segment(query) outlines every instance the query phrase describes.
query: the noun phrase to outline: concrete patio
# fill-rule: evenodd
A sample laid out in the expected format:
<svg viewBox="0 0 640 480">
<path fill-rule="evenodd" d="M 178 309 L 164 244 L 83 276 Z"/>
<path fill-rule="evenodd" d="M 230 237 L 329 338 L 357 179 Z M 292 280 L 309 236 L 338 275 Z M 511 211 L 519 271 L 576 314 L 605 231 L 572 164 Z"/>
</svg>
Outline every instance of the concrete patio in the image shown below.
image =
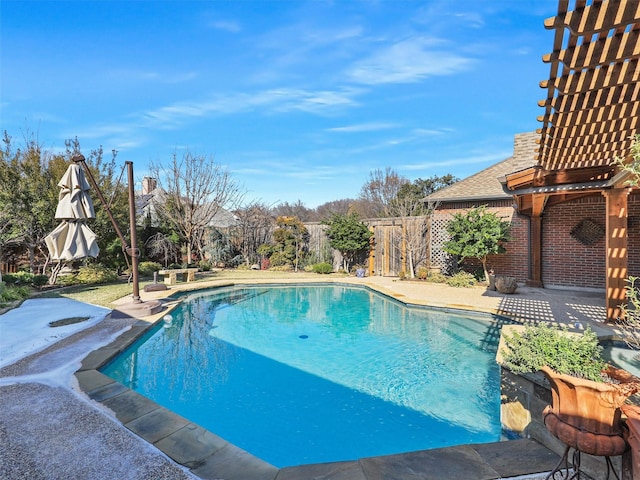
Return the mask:
<svg viewBox="0 0 640 480">
<path fill-rule="evenodd" d="M 352 479 L 356 480 L 395 479 L 491 480 L 506 478 L 540 478 L 539 473 L 552 470 L 558 456 L 530 439 L 490 444 L 462 446 L 334 463 L 278 469 L 254 457 L 213 434 L 128 389 L 96 370 L 134 340 L 165 312 L 150 318 L 141 319 L 109 317 L 100 323 L 55 344 L 43 351 L 0 369 L 0 478 L 215 478 L 251 480 Z M 604 325 L 604 293 L 533 289 L 521 287 L 515 295 L 504 295 L 481 288 L 457 289 L 443 285 L 403 281 L 381 277 L 358 279 L 351 277 L 337 280 L 342 283 L 363 284 L 408 303 L 446 308 L 477 310 L 511 316 L 524 321 L 550 321 L 584 328 L 589 324 L 604 337 L 614 333 Z M 230 284 L 213 280 L 207 283 L 179 284 L 167 291 L 143 293 L 143 300 L 158 298 L 182 289 Z M 266 277 L 257 281 L 269 283 L 274 279 Z M 318 281 L 332 281 L 319 276 Z"/>
</svg>

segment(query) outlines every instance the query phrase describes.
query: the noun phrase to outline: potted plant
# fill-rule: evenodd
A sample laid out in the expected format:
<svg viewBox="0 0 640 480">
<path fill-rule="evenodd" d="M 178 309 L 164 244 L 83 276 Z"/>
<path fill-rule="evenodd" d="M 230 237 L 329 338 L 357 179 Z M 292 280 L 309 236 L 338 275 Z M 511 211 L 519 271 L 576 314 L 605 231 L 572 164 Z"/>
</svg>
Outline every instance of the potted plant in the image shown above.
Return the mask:
<svg viewBox="0 0 640 480">
<path fill-rule="evenodd" d="M 551 387 L 552 404 L 547 406 L 542 413 L 546 429 L 566 446 L 563 459 L 565 463 L 570 448 L 593 455 L 607 457 L 607 469 L 611 466 L 608 457 L 622 454 L 628 446 L 623 436 L 624 430 L 620 408 L 627 398 L 640 390 L 640 380 L 627 372 L 606 364 L 601 355 L 602 349 L 594 332 L 589 327 L 581 334 L 570 333 L 566 328 L 560 329 L 542 324 L 537 326 L 528 326 L 510 333 L 503 333 L 503 345 L 500 352 L 502 365 L 517 374 L 540 371 L 547 379 Z"/>
</svg>

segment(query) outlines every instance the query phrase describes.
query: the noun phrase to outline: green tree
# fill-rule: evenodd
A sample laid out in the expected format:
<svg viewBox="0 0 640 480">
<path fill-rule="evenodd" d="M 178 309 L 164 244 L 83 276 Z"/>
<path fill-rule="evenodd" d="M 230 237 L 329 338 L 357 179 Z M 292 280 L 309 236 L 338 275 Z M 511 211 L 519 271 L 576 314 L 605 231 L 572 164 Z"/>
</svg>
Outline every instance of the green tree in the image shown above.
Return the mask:
<svg viewBox="0 0 640 480">
<path fill-rule="evenodd" d="M 410 183 L 406 183 L 401 185 L 396 196 L 391 205 L 391 213 L 397 216 L 417 216 L 430 214 L 431 207 L 428 203 L 424 201 L 425 197 L 443 188 L 456 183 L 459 179 L 451 174 L 447 174 L 443 176 L 435 176 L 425 179 L 419 178 Z"/>
<path fill-rule="evenodd" d="M 296 272 L 308 249 L 309 232 L 302 222 L 297 217 L 287 216 L 279 216 L 276 220 L 276 228 L 273 233 L 273 237 L 275 244 L 274 250 L 270 257 L 272 265 L 292 264 Z"/>
<path fill-rule="evenodd" d="M 11 137 L 4 131 L 3 145 L 0 155 L 0 208 L 2 212 L 2 226 L 0 230 L 2 241 L 0 252 L 7 246 L 14 245 L 27 253 L 31 273 L 37 273 L 37 257 L 46 258 L 44 238 L 57 225 L 54 217 L 59 189 L 55 186 L 58 180 L 54 179 L 48 168 L 52 154 L 43 150 L 36 137 L 26 132 L 22 147 L 14 150 Z"/>
<path fill-rule="evenodd" d="M 486 211 L 486 206 L 482 206 L 471 209 L 465 213 L 457 213 L 447 225 L 446 229 L 451 239 L 445 243 L 444 249 L 447 253 L 457 256 L 459 262 L 467 258 L 476 258 L 480 260 L 483 266 L 486 282 L 490 281 L 487 264 L 488 255 L 504 253 L 505 249 L 503 244 L 509 240 L 510 223 L 493 213 Z"/>
<path fill-rule="evenodd" d="M 350 266 L 358 254 L 370 248 L 370 239 L 373 234 L 369 229 L 367 225 L 361 221 L 358 213 L 350 214 L 333 214 L 330 219 L 323 221 L 324 224 L 328 226 L 326 232 L 331 247 L 339 251 L 343 258 L 343 265 L 345 270 L 349 271 Z"/>
<path fill-rule="evenodd" d="M 44 239 L 60 221 L 54 218 L 60 190 L 57 184 L 68 167 L 72 155 L 80 151 L 80 145 L 77 139 L 65 141 L 67 151 L 63 154 L 55 154 L 43 149 L 35 136 L 27 132 L 19 146 L 15 146 L 10 135 L 5 130 L 0 151 L 0 260 L 9 246 L 21 255 L 26 254 L 29 261 L 30 269 L 34 273 L 39 265 L 46 265 L 45 259 L 49 258 Z M 107 198 L 111 199 L 111 208 L 120 225 L 124 226 L 128 225 L 128 204 L 125 188 L 117 189 L 113 180 L 115 165 L 115 153 L 111 162 L 104 162 L 102 149 L 98 148 L 88 155 L 87 163 L 97 183 Z M 104 209 L 96 207 L 96 220 L 91 222 L 91 227 L 96 233 L 101 251 L 105 254 L 116 236 Z M 102 263 L 109 264 L 112 257 L 107 254 L 100 256 Z M 95 192 L 90 192 L 93 198 L 96 204 Z"/>
</svg>

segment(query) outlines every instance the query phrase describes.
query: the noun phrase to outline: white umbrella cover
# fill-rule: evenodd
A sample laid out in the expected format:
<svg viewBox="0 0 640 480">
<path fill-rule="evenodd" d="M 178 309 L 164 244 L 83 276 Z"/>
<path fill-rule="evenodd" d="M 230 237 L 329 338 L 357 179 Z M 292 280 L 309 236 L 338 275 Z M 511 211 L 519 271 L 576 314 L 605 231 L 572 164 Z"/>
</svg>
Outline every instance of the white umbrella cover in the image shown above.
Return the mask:
<svg viewBox="0 0 640 480">
<path fill-rule="evenodd" d="M 59 200 L 55 215 L 55 219 L 82 219 L 95 218 L 95 214 L 92 201 L 88 193 L 90 186 L 86 180 L 82 169 L 80 165 L 75 163 L 70 165 L 57 185 L 61 188 L 59 195 Z"/>
<path fill-rule="evenodd" d="M 95 214 L 92 201 L 88 193 L 90 187 L 79 164 L 73 163 L 68 168 L 58 184 L 61 188 L 55 218 L 64 220 L 44 239 L 52 259 L 60 261 L 72 261 L 90 256 L 95 258 L 99 252 L 95 233 L 86 225 L 85 220 L 89 218 L 94 218 Z"/>
<path fill-rule="evenodd" d="M 84 222 L 68 221 L 62 221 L 45 239 L 46 244 L 52 259 L 63 261 L 70 261 L 87 257 L 96 257 L 99 253 L 99 248 L 96 241 L 96 235 Z"/>
</svg>

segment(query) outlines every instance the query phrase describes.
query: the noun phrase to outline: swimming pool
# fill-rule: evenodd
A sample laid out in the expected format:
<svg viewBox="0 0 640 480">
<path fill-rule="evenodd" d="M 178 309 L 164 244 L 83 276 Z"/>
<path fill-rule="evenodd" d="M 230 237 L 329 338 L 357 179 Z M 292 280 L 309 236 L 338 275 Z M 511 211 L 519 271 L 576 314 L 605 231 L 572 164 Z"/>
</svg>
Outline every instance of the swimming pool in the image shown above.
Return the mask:
<svg viewBox="0 0 640 480">
<path fill-rule="evenodd" d="M 156 327 L 101 370 L 114 379 L 278 467 L 344 460 L 461 444 L 500 440 L 499 400 L 499 368 L 494 364 L 500 326 L 488 316 L 461 315 L 432 309 L 410 307 L 364 288 L 333 285 L 329 286 L 276 286 L 234 287 L 199 292 L 186 296 L 168 321 Z"/>
</svg>

